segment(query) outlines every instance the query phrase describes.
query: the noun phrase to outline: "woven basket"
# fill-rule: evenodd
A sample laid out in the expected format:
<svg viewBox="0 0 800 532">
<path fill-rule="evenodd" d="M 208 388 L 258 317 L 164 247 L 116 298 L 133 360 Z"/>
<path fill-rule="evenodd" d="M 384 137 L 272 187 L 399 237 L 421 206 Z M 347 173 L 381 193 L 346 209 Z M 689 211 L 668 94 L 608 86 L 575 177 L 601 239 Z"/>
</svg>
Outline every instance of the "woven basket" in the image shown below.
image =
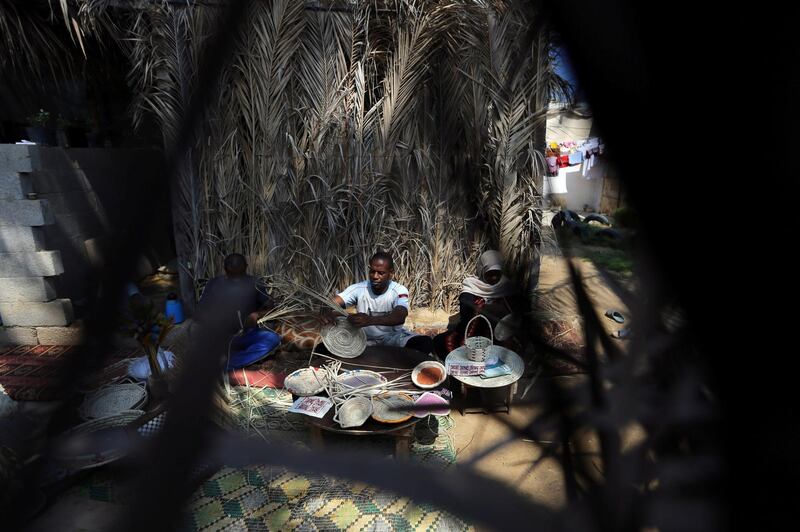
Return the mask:
<svg viewBox="0 0 800 532">
<path fill-rule="evenodd" d="M 284 381 L 284 388 L 293 394 L 299 396 L 313 396 L 325 390 L 326 378 L 323 372 L 310 367 L 299 369 L 287 375 Z"/>
<path fill-rule="evenodd" d="M 333 419 L 343 428 L 350 428 L 360 426 L 373 414 L 373 405 L 371 399 L 361 396 L 356 396 L 344 401 L 337 409 Z"/>
<path fill-rule="evenodd" d="M 476 314 L 473 318 L 469 320 L 465 329 L 465 337 L 464 344 L 467 350 L 467 358 L 472 361 L 477 362 L 482 362 L 486 360 L 488 349 L 493 345 L 494 337 L 491 322 L 484 316 L 480 314 Z M 483 318 L 489 326 L 491 339 L 481 336 L 468 337 L 469 329 L 470 324 L 478 317 Z"/>
<path fill-rule="evenodd" d="M 148 395 L 144 385 L 135 383 L 123 383 L 104 386 L 86 397 L 79 410 L 80 416 L 84 419 L 92 419 L 103 418 L 115 415 L 127 410 L 137 410 L 146 403 Z"/>
</svg>

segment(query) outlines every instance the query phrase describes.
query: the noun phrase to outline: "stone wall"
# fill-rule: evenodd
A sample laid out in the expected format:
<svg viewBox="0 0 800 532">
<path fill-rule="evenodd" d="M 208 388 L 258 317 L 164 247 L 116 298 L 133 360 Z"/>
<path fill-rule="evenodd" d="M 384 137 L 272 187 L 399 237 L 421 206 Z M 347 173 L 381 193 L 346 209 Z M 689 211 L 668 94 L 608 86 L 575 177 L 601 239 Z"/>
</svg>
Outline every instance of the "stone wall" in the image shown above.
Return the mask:
<svg viewBox="0 0 800 532">
<path fill-rule="evenodd" d="M 0 324 L 0 344 L 66 344 L 80 341 L 80 324 L 73 321 L 80 316 L 90 295 L 92 276 L 99 265 L 97 251 L 99 243 L 112 237 L 115 227 L 125 223 L 131 206 L 126 204 L 127 193 L 143 174 L 162 171 L 162 159 L 159 151 L 143 149 L 83 148 L 68 149 L 6 144 L 0 146 Z M 145 276 L 174 256 L 169 213 L 154 213 L 162 230 L 139 261 L 138 276 Z"/>
</svg>

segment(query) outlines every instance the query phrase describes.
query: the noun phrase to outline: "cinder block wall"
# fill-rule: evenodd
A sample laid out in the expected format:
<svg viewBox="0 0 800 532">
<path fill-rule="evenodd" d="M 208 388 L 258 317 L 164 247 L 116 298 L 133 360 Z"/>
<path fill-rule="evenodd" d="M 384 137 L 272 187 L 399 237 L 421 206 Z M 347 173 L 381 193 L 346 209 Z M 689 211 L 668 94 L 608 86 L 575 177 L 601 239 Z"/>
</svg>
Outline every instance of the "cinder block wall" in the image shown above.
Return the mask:
<svg viewBox="0 0 800 532">
<path fill-rule="evenodd" d="M 162 158 L 158 151 L 141 149 L 86 148 L 72 149 L 0 144 L 0 324 L 0 345 L 67 344 L 80 342 L 80 326 L 74 322 L 75 315 L 87 298 L 93 267 L 92 246 L 99 239 L 108 237 L 121 222 L 126 189 L 146 172 L 161 172 Z M 174 256 L 169 213 L 156 213 L 164 229 L 150 247 L 150 264 L 154 267 Z"/>
</svg>

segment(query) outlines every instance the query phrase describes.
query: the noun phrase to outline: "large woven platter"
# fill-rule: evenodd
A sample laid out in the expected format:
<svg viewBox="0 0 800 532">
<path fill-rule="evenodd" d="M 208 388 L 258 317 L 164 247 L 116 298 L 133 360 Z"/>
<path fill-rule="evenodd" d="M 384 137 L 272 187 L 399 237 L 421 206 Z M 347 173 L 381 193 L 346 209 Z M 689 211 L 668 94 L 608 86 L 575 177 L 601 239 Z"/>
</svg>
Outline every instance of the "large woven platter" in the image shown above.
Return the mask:
<svg viewBox="0 0 800 532">
<path fill-rule="evenodd" d="M 482 388 L 493 388 L 510 385 L 520 379 L 524 372 L 524 363 L 520 356 L 514 352 L 501 346 L 494 345 L 489 347 L 487 357 L 497 356 L 503 363 L 508 365 L 511 369 L 512 373 L 509 375 L 486 379 L 482 379 L 479 375 L 469 376 L 459 376 L 453 375 L 454 378 L 470 386 Z M 462 346 L 449 353 L 446 359 L 446 363 L 466 363 L 470 362 L 466 347 Z"/>
<path fill-rule="evenodd" d="M 80 416 L 84 419 L 97 419 L 112 416 L 127 410 L 135 410 L 144 405 L 147 400 L 147 395 L 145 387 L 139 384 L 129 383 L 122 383 L 105 386 L 87 396 L 79 409 Z"/>
</svg>

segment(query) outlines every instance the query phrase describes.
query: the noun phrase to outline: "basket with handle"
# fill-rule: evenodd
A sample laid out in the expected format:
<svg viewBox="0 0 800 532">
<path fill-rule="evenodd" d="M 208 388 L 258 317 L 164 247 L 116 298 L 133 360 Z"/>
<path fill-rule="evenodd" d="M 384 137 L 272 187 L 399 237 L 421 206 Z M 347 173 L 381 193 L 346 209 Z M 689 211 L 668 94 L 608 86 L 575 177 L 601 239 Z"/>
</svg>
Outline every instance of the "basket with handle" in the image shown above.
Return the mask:
<svg viewBox="0 0 800 532">
<path fill-rule="evenodd" d="M 467 324 L 465 330 L 465 337 L 464 344 L 467 350 L 467 358 L 472 361 L 477 362 L 482 362 L 486 360 L 488 351 L 494 342 L 494 337 L 491 322 L 484 316 L 480 314 L 476 314 Z M 469 337 L 469 325 L 478 317 L 483 318 L 489 326 L 491 339 L 483 336 L 475 336 Z"/>
</svg>

